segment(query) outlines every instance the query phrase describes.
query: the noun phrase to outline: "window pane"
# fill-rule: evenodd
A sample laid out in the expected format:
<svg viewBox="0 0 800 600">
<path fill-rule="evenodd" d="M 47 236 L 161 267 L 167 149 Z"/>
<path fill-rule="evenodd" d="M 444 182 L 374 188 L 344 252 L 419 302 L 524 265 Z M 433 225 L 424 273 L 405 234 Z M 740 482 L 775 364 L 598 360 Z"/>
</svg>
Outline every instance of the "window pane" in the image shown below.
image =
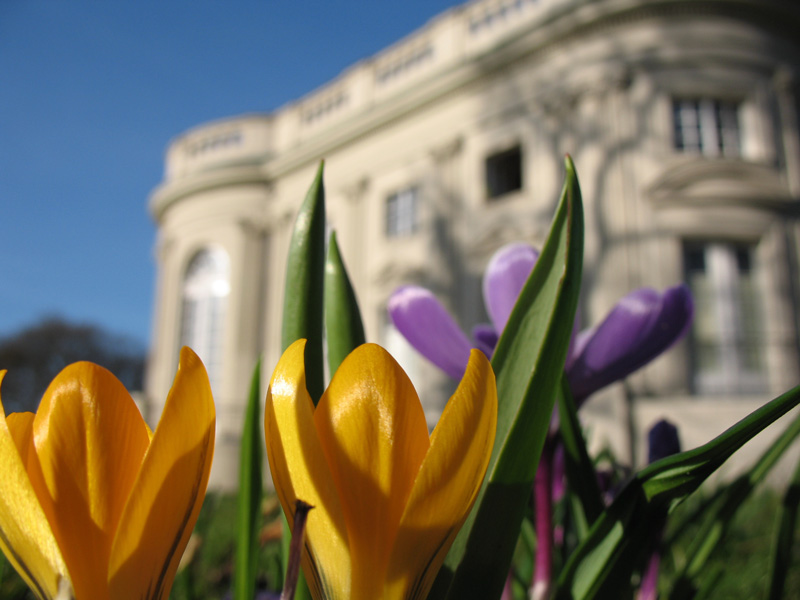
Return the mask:
<svg viewBox="0 0 800 600">
<path fill-rule="evenodd" d="M 719 156 L 738 157 L 741 153 L 741 146 L 739 116 L 739 103 L 705 98 L 703 99 L 673 99 L 673 124 L 675 149 L 688 153 L 698 153 L 708 156 Z"/>
<path fill-rule="evenodd" d="M 695 316 L 692 328 L 693 388 L 700 393 L 754 393 L 762 390 L 766 382 L 763 359 L 763 338 L 760 328 L 760 302 L 752 257 L 752 246 L 722 243 L 688 243 L 684 250 L 684 260 L 687 282 L 692 291 L 695 303 Z"/>
<path fill-rule="evenodd" d="M 222 332 L 230 286 L 229 280 L 230 272 L 228 256 L 222 249 L 203 249 L 193 257 L 188 266 L 183 284 L 183 296 L 180 341 L 180 346 L 190 346 L 204 362 L 213 389 L 217 388 L 221 371 L 222 355 Z"/>
<path fill-rule="evenodd" d="M 386 233 L 388 237 L 397 237 L 410 235 L 416 232 L 418 228 L 418 191 L 416 187 L 412 187 L 400 191 L 388 197 L 386 203 Z"/>
<path fill-rule="evenodd" d="M 697 101 L 675 100 L 673 104 L 673 109 L 675 144 L 676 149 L 688 152 L 699 152 L 701 149 L 700 138 L 699 109 Z"/>
<path fill-rule="evenodd" d="M 520 145 L 512 149 L 489 156 L 486 160 L 486 177 L 487 197 L 492 199 L 514 191 L 522 189 L 522 154 Z"/>
</svg>

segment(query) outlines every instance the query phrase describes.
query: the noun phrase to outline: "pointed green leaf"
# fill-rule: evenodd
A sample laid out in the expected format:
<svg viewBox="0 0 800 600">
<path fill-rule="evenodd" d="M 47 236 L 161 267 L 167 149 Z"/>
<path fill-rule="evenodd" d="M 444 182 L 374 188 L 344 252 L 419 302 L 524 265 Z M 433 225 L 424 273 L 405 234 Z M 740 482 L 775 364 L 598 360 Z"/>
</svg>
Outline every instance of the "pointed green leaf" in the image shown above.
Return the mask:
<svg viewBox="0 0 800 600">
<path fill-rule="evenodd" d="M 522 291 L 497 346 L 492 362 L 497 378 L 499 407 L 496 440 L 487 475 L 473 511 L 454 542 L 429 598 L 463 599 L 468 598 L 498 598 L 502 591 L 550 422 L 557 389 L 563 370 L 580 289 L 583 248 L 583 216 L 580 192 L 573 162 L 567 156 L 565 184 L 549 235 L 534 269 Z"/>
<path fill-rule="evenodd" d="M 344 358 L 358 346 L 366 342 L 361 316 L 356 297 L 339 250 L 335 232 L 330 237 L 325 272 L 325 319 L 328 365 L 331 376 L 335 373 Z"/>
<path fill-rule="evenodd" d="M 323 177 L 324 162 L 321 162 L 313 182 L 297 215 L 290 244 L 287 266 L 282 329 L 282 349 L 284 350 L 295 341 L 302 338 L 307 340 L 305 348 L 305 364 L 306 386 L 315 406 L 320 399 L 324 390 L 323 335 L 325 253 L 325 227 L 326 219 Z M 310 593 L 301 572 L 295 598 L 299 600 L 310 599 Z M 288 525 L 284 528 L 282 556 L 286 565 L 291 534 Z"/>
<path fill-rule="evenodd" d="M 587 537 L 570 556 L 559 577 L 555 599 L 582 599 L 608 597 L 608 589 L 603 587 L 608 579 L 622 580 L 620 570 L 629 573 L 634 566 L 621 558 L 634 554 L 647 543 L 654 523 L 659 523 L 667 512 L 695 490 L 741 446 L 800 402 L 800 386 L 768 403 L 710 442 L 698 448 L 659 460 L 637 473 L 614 501 L 596 520 Z"/>
<path fill-rule="evenodd" d="M 308 340 L 305 349 L 306 383 L 307 388 L 315 405 L 319 400 L 324 390 L 323 349 L 323 310 L 325 255 L 325 206 L 323 176 L 324 163 L 320 163 L 316 176 L 297 215 L 290 244 L 287 267 L 283 315 L 282 346 L 284 350 L 295 341 L 302 338 Z"/>
<path fill-rule="evenodd" d="M 252 600 L 255 594 L 256 572 L 256 561 L 258 553 L 258 535 L 261 511 L 262 487 L 263 442 L 261 438 L 262 424 L 260 417 L 260 399 L 261 359 L 259 359 L 254 369 L 246 408 L 240 452 L 240 461 L 236 548 L 236 566 L 234 574 L 234 600 Z"/>
</svg>

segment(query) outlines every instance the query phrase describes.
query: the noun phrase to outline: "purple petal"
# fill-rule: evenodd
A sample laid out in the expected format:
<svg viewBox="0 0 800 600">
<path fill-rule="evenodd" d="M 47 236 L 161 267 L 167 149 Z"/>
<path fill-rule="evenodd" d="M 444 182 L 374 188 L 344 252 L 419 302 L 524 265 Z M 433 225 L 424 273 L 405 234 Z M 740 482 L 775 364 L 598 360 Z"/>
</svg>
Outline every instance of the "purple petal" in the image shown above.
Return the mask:
<svg viewBox="0 0 800 600">
<path fill-rule="evenodd" d="M 487 357 L 491 359 L 495 348 L 499 338 L 497 332 L 491 324 L 477 324 L 472 331 L 473 337 L 476 343 L 476 347 L 482 351 Z"/>
<path fill-rule="evenodd" d="M 522 243 L 512 243 L 501 248 L 493 255 L 484 274 L 483 285 L 484 302 L 491 320 L 497 332 L 502 332 L 516 302 L 518 296 L 529 276 L 539 256 L 539 252 L 529 245 Z"/>
<path fill-rule="evenodd" d="M 648 432 L 648 463 L 652 463 L 668 456 L 679 453 L 681 449 L 680 441 L 677 427 L 668 421 L 663 419 L 655 424 Z"/>
<path fill-rule="evenodd" d="M 396 328 L 416 350 L 454 379 L 460 380 L 464 373 L 472 346 L 469 340 L 453 319 L 449 313 L 429 290 L 416 286 L 405 286 L 395 291 L 389 300 L 388 307 L 389 314 Z"/>
<path fill-rule="evenodd" d="M 685 334 L 691 322 L 693 314 L 693 302 L 687 286 L 679 285 L 668 289 L 663 294 L 648 288 L 639 289 L 625 296 L 614 308 L 597 328 L 579 334 L 573 347 L 573 357 L 567 373 L 573 395 L 578 402 L 595 391 L 634 372 L 658 356 Z"/>
</svg>

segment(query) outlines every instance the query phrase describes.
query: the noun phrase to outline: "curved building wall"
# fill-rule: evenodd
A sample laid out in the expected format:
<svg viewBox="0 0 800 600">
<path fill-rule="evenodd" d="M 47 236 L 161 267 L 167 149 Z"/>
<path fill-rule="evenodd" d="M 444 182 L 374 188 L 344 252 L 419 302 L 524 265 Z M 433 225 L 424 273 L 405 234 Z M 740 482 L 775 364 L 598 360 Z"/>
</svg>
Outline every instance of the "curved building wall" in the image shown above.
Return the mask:
<svg viewBox="0 0 800 600">
<path fill-rule="evenodd" d="M 280 352 L 280 324 L 286 255 L 293 219 L 322 157 L 327 161 L 325 178 L 329 226 L 335 230 L 359 299 L 369 340 L 386 343 L 404 359 L 433 424 L 454 384 L 401 345 L 385 317 L 386 300 L 397 286 L 414 282 L 433 288 L 467 331 L 487 319 L 481 297 L 480 277 L 494 250 L 514 240 L 543 243 L 562 183 L 564 152 L 573 155 L 581 181 L 587 224 L 582 318 L 585 325 L 597 323 L 621 296 L 640 286 L 664 288 L 686 279 L 696 287 L 700 317 L 694 335 L 622 385 L 613 386 L 585 407 L 599 445 L 608 444 L 624 455 L 620 423 L 632 418 L 643 430 L 660 410 L 688 428 L 687 448 L 715 434 L 711 405 L 734 415 L 797 383 L 800 373 L 798 353 L 798 200 L 800 196 L 800 144 L 797 125 L 800 12 L 792 2 L 625 0 L 483 0 L 448 11 L 380 54 L 355 65 L 316 91 L 266 116 L 251 115 L 201 126 L 178 138 L 168 149 L 165 180 L 152 195 L 149 206 L 159 224 L 159 281 L 148 396 L 163 401 L 176 365 L 181 275 L 192 254 L 209 243 L 223 246 L 232 261 L 230 307 L 226 315 L 221 384 L 217 394 L 219 443 L 213 476 L 215 486 L 233 485 L 242 410 L 253 363 L 264 352 L 265 384 Z M 626 397 L 640 401 L 632 415 Z"/>
</svg>

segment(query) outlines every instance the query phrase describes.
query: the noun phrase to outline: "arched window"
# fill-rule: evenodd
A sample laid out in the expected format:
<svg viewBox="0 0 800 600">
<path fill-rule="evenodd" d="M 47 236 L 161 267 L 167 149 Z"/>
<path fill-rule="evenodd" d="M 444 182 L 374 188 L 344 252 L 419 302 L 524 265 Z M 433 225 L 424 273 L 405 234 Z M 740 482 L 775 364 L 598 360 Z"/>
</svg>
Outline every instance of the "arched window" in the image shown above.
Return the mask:
<svg viewBox="0 0 800 600">
<path fill-rule="evenodd" d="M 198 252 L 189 262 L 183 282 L 180 345 L 192 348 L 203 361 L 208 373 L 212 389 L 217 390 L 221 371 L 223 328 L 226 311 L 227 300 L 230 290 L 230 263 L 227 253 L 219 248 L 207 248 Z"/>
<path fill-rule="evenodd" d="M 405 371 L 418 393 L 422 390 L 421 385 L 422 382 L 420 370 L 420 356 L 416 350 L 403 336 L 394 325 L 388 316 L 382 316 L 382 328 L 380 340 L 382 346 L 389 352 Z"/>
</svg>

